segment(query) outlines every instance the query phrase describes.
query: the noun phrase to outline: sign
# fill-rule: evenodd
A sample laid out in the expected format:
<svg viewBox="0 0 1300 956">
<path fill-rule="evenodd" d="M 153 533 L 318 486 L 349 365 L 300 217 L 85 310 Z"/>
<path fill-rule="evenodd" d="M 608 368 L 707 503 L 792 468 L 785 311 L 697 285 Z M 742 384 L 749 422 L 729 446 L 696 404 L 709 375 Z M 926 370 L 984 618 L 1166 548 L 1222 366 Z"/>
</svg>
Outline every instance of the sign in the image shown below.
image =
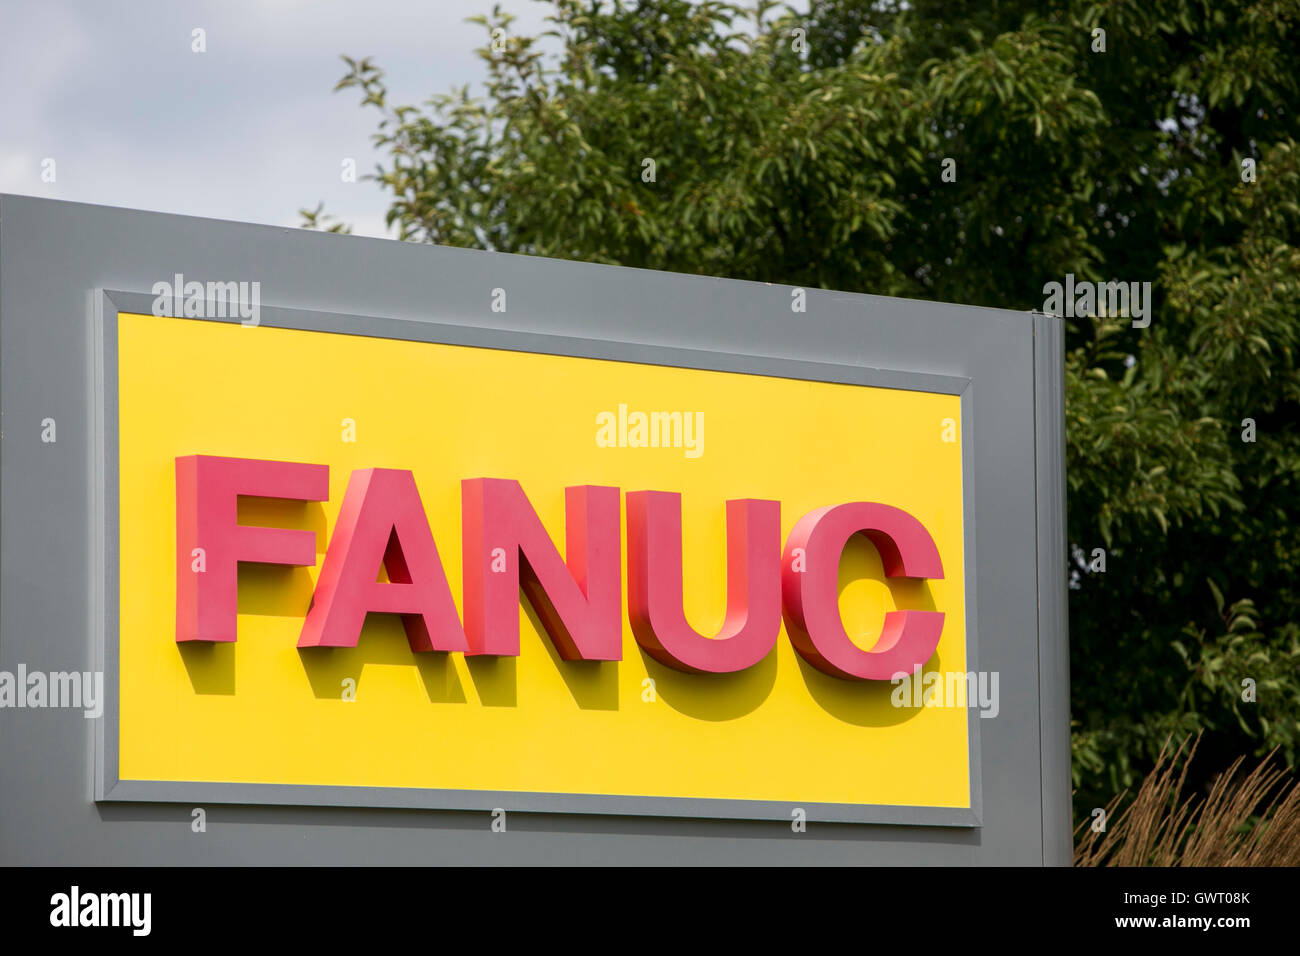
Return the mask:
<svg viewBox="0 0 1300 956">
<path fill-rule="evenodd" d="M 971 808 L 968 709 L 897 704 L 896 678 L 916 671 L 967 672 L 959 395 L 122 313 L 117 320 L 120 522 L 121 775 L 124 779 L 653 798 L 757 804 Z"/>
<path fill-rule="evenodd" d="M 0 859 L 10 863 L 161 865 L 697 864 L 1068 865 L 1071 857 L 1062 325 L 1052 316 L 352 237 L 0 195 Z"/>
</svg>

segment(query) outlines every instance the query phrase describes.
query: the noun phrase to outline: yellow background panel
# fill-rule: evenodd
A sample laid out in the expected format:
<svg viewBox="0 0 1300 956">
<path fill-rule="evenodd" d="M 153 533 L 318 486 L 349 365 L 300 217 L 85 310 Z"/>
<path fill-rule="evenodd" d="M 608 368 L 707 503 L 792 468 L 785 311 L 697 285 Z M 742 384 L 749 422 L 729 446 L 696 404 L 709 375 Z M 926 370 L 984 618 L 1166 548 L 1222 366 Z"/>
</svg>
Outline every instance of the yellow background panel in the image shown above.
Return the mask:
<svg viewBox="0 0 1300 956">
<path fill-rule="evenodd" d="M 725 615 L 725 500 L 747 496 L 781 501 L 783 537 L 803 513 L 823 505 L 868 499 L 904 508 L 923 522 L 935 540 L 947 575 L 942 581 L 886 582 L 874 547 L 856 535 L 841 565 L 841 609 L 850 635 L 869 649 L 888 609 L 932 607 L 947 613 L 942 639 L 926 670 L 965 671 L 961 442 L 942 441 L 943 420 L 961 421 L 957 396 L 130 314 L 119 316 L 120 606 L 120 775 L 122 779 L 490 790 L 969 807 L 967 716 L 963 708 L 894 709 L 889 683 L 848 682 L 820 674 L 796 655 L 783 630 L 774 653 L 750 670 L 727 676 L 686 675 L 661 666 L 640 651 L 625 620 L 622 662 L 561 662 L 525 601 L 521 607 L 521 655 L 500 660 L 412 654 L 396 616 L 371 614 L 356 649 L 297 651 L 299 631 L 350 474 L 368 466 L 412 470 L 458 607 L 461 601 L 460 480 L 472 477 L 517 478 L 563 553 L 565 486 L 588 484 L 682 492 L 686 617 L 701 633 L 715 634 Z M 330 467 L 330 500 L 311 504 L 244 500 L 240 522 L 316 530 L 316 568 L 241 567 L 237 643 L 184 647 L 175 643 L 175 457 L 192 454 L 313 462 Z M 630 410 L 703 412 L 703 455 L 690 459 L 682 448 L 605 448 L 596 444 L 597 415 L 625 403 Z M 344 679 L 356 680 L 356 701 L 342 700 Z M 656 701 L 643 701 L 646 677 L 655 679 Z M 344 419 L 355 421 L 355 441 L 345 441 Z"/>
</svg>

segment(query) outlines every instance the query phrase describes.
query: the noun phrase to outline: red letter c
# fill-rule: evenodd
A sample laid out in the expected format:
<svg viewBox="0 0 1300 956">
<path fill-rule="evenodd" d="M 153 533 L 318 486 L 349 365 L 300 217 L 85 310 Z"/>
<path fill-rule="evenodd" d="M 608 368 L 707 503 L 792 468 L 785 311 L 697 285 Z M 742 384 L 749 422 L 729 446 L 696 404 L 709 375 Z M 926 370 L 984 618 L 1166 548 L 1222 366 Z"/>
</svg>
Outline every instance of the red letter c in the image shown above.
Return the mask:
<svg viewBox="0 0 1300 956">
<path fill-rule="evenodd" d="M 844 679 L 889 680 L 899 673 L 911 673 L 931 657 L 941 636 L 944 612 L 913 610 L 887 612 L 882 633 L 871 652 L 862 650 L 848 637 L 839 613 L 837 588 L 839 564 L 844 549 L 853 533 L 864 532 L 880 552 L 886 576 L 943 579 L 942 563 L 932 537 L 915 517 L 900 509 L 877 503 L 858 502 L 816 509 L 801 517 L 790 534 L 782 560 L 782 588 L 786 627 L 797 652 L 812 665 L 830 675 Z M 795 549 L 803 549 L 803 570 L 795 570 Z"/>
</svg>

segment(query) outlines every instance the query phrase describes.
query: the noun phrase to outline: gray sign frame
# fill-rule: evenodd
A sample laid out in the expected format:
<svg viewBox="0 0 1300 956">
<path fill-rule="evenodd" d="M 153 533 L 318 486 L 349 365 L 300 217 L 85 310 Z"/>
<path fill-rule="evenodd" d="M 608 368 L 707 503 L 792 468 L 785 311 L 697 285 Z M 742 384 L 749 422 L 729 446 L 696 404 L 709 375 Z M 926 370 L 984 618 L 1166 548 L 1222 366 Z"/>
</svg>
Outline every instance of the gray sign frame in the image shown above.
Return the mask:
<svg viewBox="0 0 1300 956">
<path fill-rule="evenodd" d="M 79 712 L 0 711 L 0 767 L 19 769 L 0 778 L 0 862 L 199 862 L 189 836 L 189 806 L 203 806 L 221 818 L 226 861 L 295 862 L 290 835 L 331 836 L 301 862 L 554 862 L 576 852 L 575 862 L 701 862 L 1068 863 L 1070 855 L 1068 695 L 1065 595 L 1062 339 L 1059 320 L 1037 315 L 807 289 L 807 313 L 791 313 L 789 287 L 518 257 L 0 195 L 0 404 L 6 436 L 0 447 L 0 669 L 102 669 L 114 689 L 115 450 L 114 321 L 117 311 L 150 312 L 152 283 L 179 272 L 194 280 L 261 280 L 266 325 L 961 394 L 966 537 L 968 668 L 1000 671 L 1003 714 L 985 722 L 971 709 L 972 811 L 807 804 L 810 833 L 790 831 L 791 804 L 622 797 L 118 781 L 115 766 L 115 688 L 100 720 L 84 721 Z M 484 811 L 500 806 L 511 812 L 510 837 L 490 832 Z M 39 423 L 48 415 L 58 420 L 58 442 L 41 443 Z M 490 311 L 491 289 L 510 289 L 510 312 Z M 46 754 L 46 773 L 33 773 L 37 753 Z M 66 587 L 48 586 L 57 567 Z M 64 634 L 52 648 L 39 635 Z"/>
<path fill-rule="evenodd" d="M 501 806 L 520 811 L 790 820 L 795 805 L 788 802 L 566 793 L 121 780 L 118 771 L 118 563 L 107 556 L 116 554 L 118 537 L 117 319 L 120 312 L 150 314 L 155 297 L 145 293 L 104 290 L 94 324 L 95 472 L 100 475 L 91 525 L 104 531 L 95 548 L 98 607 L 94 610 L 96 659 L 105 676 L 105 712 L 96 737 L 96 801 L 391 807 L 490 811 Z M 262 306 L 258 326 L 538 353 L 930 392 L 960 396 L 963 473 L 970 473 L 975 434 L 968 417 L 970 380 L 956 377 L 625 343 L 332 313 L 328 314 Z M 981 811 L 979 720 L 976 708 L 967 708 L 969 777 L 968 808 L 801 802 L 798 807 L 809 822 L 979 826 Z M 974 498 L 972 482 L 965 480 L 963 493 L 967 671 L 977 671 Z M 238 318 L 193 317 L 176 320 L 238 323 Z M 211 302 L 202 311 L 206 317 L 228 312 Z"/>
</svg>

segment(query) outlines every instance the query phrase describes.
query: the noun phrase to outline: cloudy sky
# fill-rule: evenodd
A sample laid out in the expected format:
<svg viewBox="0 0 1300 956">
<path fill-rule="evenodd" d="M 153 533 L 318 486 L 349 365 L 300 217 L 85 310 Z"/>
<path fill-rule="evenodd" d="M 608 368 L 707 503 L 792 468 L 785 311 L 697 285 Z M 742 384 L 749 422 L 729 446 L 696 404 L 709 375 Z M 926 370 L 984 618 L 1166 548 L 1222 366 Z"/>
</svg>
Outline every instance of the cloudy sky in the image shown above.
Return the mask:
<svg viewBox="0 0 1300 956">
<path fill-rule="evenodd" d="M 356 235 L 385 236 L 385 197 L 373 182 L 341 183 L 341 161 L 354 156 L 360 172 L 371 172 L 378 157 L 369 143 L 378 113 L 360 108 L 356 90 L 330 92 L 346 69 L 339 55 L 371 56 L 386 73 L 391 103 L 422 103 L 430 94 L 484 78 L 483 64 L 472 51 L 483 44 L 486 31 L 464 18 L 488 11 L 495 1 L 518 17 L 513 29 L 536 33 L 550 5 L 532 0 L 139 0 L 111 4 L 102 0 L 0 0 L 0 191 L 275 225 L 299 225 L 298 210 L 324 200 L 327 211 L 352 224 Z M 191 51 L 194 29 L 206 31 L 206 53 Z M 42 182 L 43 160 L 54 159 L 54 183 Z"/>
</svg>

